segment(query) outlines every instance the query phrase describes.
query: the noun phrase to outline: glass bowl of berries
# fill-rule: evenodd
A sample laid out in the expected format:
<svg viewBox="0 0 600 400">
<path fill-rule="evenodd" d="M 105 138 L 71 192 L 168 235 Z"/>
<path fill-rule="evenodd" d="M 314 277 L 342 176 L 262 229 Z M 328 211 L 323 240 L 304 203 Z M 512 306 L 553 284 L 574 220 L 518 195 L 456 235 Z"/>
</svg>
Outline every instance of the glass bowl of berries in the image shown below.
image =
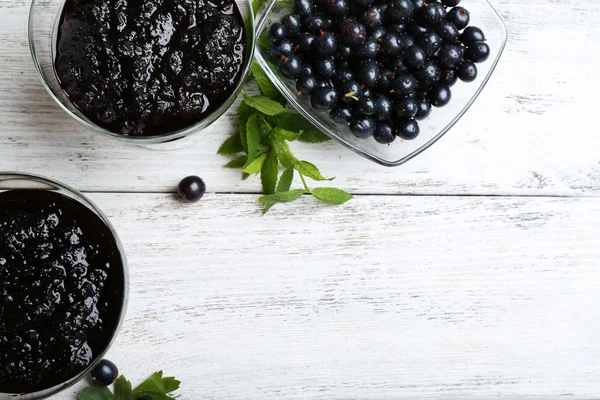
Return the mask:
<svg viewBox="0 0 600 400">
<path fill-rule="evenodd" d="M 49 397 L 65 389 L 86 377 L 98 365 L 113 342 L 125 317 L 129 289 L 127 262 L 124 249 L 115 230 L 101 210 L 82 194 L 66 185 L 38 175 L 15 172 L 0 172 L 0 281 L 0 400 L 35 400 Z"/>
<path fill-rule="evenodd" d="M 46 90 L 68 115 L 92 131 L 121 141 L 154 148 L 168 148 L 168 143 L 196 134 L 213 124 L 231 105 L 239 93 L 249 72 L 255 46 L 255 20 L 249 0 L 173 1 L 149 0 L 143 2 L 127 0 L 32 0 L 29 17 L 29 44 L 35 67 Z"/>
<path fill-rule="evenodd" d="M 298 112 L 330 137 L 368 159 L 386 166 L 400 165 L 419 154 L 438 140 L 456 123 L 475 101 L 494 71 L 506 44 L 507 30 L 500 17 L 487 0 L 271 0 L 257 26 L 257 59 L 275 85 Z"/>
</svg>

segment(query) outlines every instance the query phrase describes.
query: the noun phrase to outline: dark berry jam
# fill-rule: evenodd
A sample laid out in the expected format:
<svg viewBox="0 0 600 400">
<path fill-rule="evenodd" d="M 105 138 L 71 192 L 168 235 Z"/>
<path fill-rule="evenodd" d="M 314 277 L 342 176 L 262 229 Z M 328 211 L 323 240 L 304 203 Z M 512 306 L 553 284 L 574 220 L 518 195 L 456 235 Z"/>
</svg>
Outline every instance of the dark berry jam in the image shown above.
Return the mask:
<svg viewBox="0 0 600 400">
<path fill-rule="evenodd" d="M 85 369 L 108 344 L 118 324 L 124 296 L 123 266 L 116 241 L 110 230 L 96 214 L 74 200 L 55 192 L 30 190 L 16 190 L 0 193 L 0 393 L 31 393 L 51 387 L 66 381 Z"/>
<path fill-rule="evenodd" d="M 246 38 L 241 14 L 234 0 L 147 0 L 141 1 L 119 0 L 67 0 L 60 18 L 55 45 L 55 70 L 63 90 L 84 115 L 99 126 L 114 133 L 145 136 L 165 134 L 185 128 L 202 120 L 225 102 L 241 78 L 246 51 Z"/>
</svg>

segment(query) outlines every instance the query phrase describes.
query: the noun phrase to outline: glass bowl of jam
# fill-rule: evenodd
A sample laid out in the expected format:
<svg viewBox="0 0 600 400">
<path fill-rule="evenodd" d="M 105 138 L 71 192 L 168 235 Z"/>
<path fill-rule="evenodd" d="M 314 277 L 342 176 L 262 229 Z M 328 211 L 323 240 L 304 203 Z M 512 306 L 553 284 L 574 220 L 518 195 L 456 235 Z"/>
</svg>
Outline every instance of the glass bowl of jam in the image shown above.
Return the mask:
<svg viewBox="0 0 600 400">
<path fill-rule="evenodd" d="M 42 83 L 53 99 L 73 118 L 92 131 L 118 140 L 150 147 L 185 138 L 210 126 L 230 107 L 239 93 L 249 72 L 254 53 L 254 17 L 249 0 L 148 0 L 143 2 L 126 0 L 32 0 L 29 18 L 29 41 L 32 57 Z"/>
<path fill-rule="evenodd" d="M 12 172 L 0 172 L 0 400 L 29 400 L 45 398 L 61 391 L 85 377 L 102 358 L 113 341 L 124 318 L 128 291 L 127 263 L 121 242 L 107 218 L 89 199 L 70 187 L 41 176 Z"/>
</svg>

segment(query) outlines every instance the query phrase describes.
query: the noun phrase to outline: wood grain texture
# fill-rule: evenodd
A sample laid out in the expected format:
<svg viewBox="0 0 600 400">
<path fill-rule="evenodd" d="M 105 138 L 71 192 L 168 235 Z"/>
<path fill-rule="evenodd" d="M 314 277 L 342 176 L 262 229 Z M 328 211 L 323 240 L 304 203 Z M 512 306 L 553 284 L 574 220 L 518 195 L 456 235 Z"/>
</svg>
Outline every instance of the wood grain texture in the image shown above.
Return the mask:
<svg viewBox="0 0 600 400">
<path fill-rule="evenodd" d="M 127 320 L 109 356 L 136 383 L 158 368 L 183 380 L 180 399 L 247 399 L 304 398 L 327 399 L 488 399 L 493 398 L 600 399 L 600 297 L 599 241 L 600 198 L 577 199 L 398 196 L 361 196 L 342 207 L 318 206 L 307 196 L 297 205 L 277 206 L 263 219 L 258 206 L 248 204 L 250 195 L 209 195 L 192 207 L 177 202 L 168 194 L 97 194 L 90 196 L 110 216 L 124 243 L 130 263 L 131 291 Z M 71 400 L 79 388 L 74 388 L 55 398 Z"/>
<path fill-rule="evenodd" d="M 502 60 L 490 82 L 474 106 L 444 138 L 421 156 L 401 167 L 388 169 L 367 161 L 335 143 L 315 146 L 303 145 L 293 146 L 299 155 L 317 164 L 326 174 L 338 176 L 334 184 L 356 193 L 489 194 L 533 194 L 556 195 L 598 194 L 600 187 L 600 138 L 594 118 L 597 106 L 593 101 L 600 89 L 600 81 L 596 69 L 600 62 L 600 53 L 591 50 L 600 47 L 600 2 L 588 1 L 583 8 L 580 0 L 540 0 L 533 8 L 529 0 L 490 0 L 508 24 L 509 41 Z M 202 135 L 200 143 L 182 150 L 163 152 L 125 146 L 89 134 L 63 113 L 44 90 L 35 73 L 28 50 L 26 32 L 29 1 L 0 0 L 0 138 L 0 170 L 15 169 L 49 174 L 83 189 L 94 191 L 169 192 L 183 176 L 192 173 L 204 176 L 211 192 L 257 192 L 261 188 L 258 178 L 242 182 L 238 172 L 220 168 L 228 159 L 215 154 L 221 142 L 235 129 L 233 108 L 210 134 Z"/>
</svg>

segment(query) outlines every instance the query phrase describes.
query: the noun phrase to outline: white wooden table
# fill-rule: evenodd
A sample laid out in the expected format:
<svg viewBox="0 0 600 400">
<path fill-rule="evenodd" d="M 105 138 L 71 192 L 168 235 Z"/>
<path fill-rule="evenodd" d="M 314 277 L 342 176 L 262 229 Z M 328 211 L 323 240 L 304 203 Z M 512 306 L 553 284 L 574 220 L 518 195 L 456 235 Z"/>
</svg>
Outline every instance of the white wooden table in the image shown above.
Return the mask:
<svg viewBox="0 0 600 400">
<path fill-rule="evenodd" d="M 134 383 L 159 369 L 182 380 L 180 399 L 358 398 L 363 399 L 487 399 L 491 398 L 600 399 L 600 132 L 598 126 L 600 82 L 600 2 L 593 0 L 492 0 L 509 29 L 509 41 L 498 69 L 476 104 L 443 139 L 409 164 L 392 169 L 376 166 L 334 143 L 315 145 L 294 144 L 294 151 L 317 164 L 325 174 L 338 176 L 333 183 L 357 196 L 344 207 L 323 206 L 306 197 L 297 204 L 277 206 L 264 218 L 254 201 L 260 189 L 259 179 L 240 180 L 239 172 L 222 168 L 227 159 L 216 154 L 217 147 L 234 128 L 234 107 L 202 144 L 167 153 L 125 146 L 89 134 L 64 114 L 43 89 L 30 59 L 26 32 L 29 0 L 0 0 L 0 169 L 40 173 L 67 182 L 84 191 L 111 217 L 124 243 L 130 263 L 131 289 L 127 320 L 109 356 Z M 174 186 L 188 174 L 202 175 L 208 186 L 207 196 L 197 205 L 186 206 L 174 201 Z M 80 385 L 55 398 L 74 400 Z"/>
</svg>

